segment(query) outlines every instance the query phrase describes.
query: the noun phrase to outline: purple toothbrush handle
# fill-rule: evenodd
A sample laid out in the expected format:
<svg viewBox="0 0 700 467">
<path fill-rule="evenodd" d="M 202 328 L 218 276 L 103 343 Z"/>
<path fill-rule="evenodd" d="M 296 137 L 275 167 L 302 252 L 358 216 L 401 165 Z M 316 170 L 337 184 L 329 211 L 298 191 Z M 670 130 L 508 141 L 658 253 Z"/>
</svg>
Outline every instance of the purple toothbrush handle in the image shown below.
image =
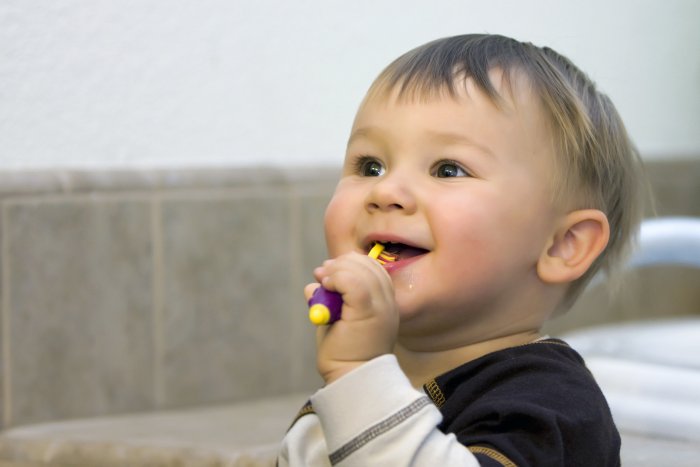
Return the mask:
<svg viewBox="0 0 700 467">
<path fill-rule="evenodd" d="M 327 290 L 321 286 L 315 290 L 308 302 L 309 308 L 309 318 L 312 323 L 318 325 L 331 324 L 341 318 L 341 313 L 343 302 L 342 297 L 339 293 Z"/>
</svg>

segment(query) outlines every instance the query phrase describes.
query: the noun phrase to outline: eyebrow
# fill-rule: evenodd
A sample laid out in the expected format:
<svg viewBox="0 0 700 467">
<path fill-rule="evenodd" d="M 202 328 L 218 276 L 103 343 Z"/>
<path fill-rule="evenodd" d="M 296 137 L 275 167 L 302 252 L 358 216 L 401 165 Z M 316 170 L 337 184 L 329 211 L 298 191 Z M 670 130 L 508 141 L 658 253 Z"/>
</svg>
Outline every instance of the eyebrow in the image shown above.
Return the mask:
<svg viewBox="0 0 700 467">
<path fill-rule="evenodd" d="M 494 157 L 494 152 L 486 146 L 477 142 L 470 138 L 464 135 L 447 131 L 437 131 L 429 130 L 425 132 L 431 140 L 437 141 L 445 145 L 455 144 L 474 147 L 481 152 L 489 156 Z M 355 140 L 359 138 L 367 138 L 371 140 L 382 140 L 380 128 L 375 127 L 362 127 L 353 131 L 348 140 L 348 146 Z"/>
<path fill-rule="evenodd" d="M 430 138 L 441 142 L 444 144 L 456 144 L 474 147 L 475 148 L 489 156 L 493 157 L 494 155 L 493 151 L 488 147 L 462 134 L 449 132 L 433 131 L 428 131 Z"/>
<path fill-rule="evenodd" d="M 363 137 L 369 139 L 380 139 L 379 135 L 374 137 L 375 133 L 380 133 L 376 128 L 372 127 L 362 127 L 354 130 L 351 134 L 348 140 L 347 145 L 348 146 L 355 140 Z"/>
</svg>

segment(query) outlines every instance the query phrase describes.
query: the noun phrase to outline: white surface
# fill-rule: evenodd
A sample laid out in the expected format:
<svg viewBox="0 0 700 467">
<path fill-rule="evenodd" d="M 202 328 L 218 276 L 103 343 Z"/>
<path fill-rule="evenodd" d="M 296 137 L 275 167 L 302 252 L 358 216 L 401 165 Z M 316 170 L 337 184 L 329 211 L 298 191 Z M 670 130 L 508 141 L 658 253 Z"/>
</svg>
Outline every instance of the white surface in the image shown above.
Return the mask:
<svg viewBox="0 0 700 467">
<path fill-rule="evenodd" d="M 35 168 L 283 165 L 339 165 L 354 112 L 369 83 L 390 60 L 411 48 L 435 38 L 469 32 L 501 33 L 555 48 L 581 66 L 613 98 L 643 154 L 662 157 L 700 154 L 700 89 L 697 85 L 700 66 L 700 2 L 693 0 L 593 0 L 585 3 L 544 0 L 454 1 L 358 0 L 351 2 L 302 1 L 154 0 L 149 1 L 5 0 L 0 3 L 0 170 Z"/>
<path fill-rule="evenodd" d="M 608 400 L 616 422 L 621 431 L 648 436 L 691 441 L 700 444 L 700 318 L 685 319 L 604 326 L 574 333 L 563 338 L 582 354 Z"/>
<path fill-rule="evenodd" d="M 614 416 L 618 428 L 622 431 L 660 437 L 700 442 L 700 370 L 695 369 L 643 363 L 621 359 L 593 357 L 586 359 L 588 367 L 592 371 L 605 394 Z"/>
<path fill-rule="evenodd" d="M 642 223 L 640 235 L 640 244 L 636 255 L 631 258 L 629 267 L 640 267 L 658 264 L 672 264 L 700 268 L 700 218 L 684 217 L 666 217 L 654 219 L 647 219 Z"/>
<path fill-rule="evenodd" d="M 675 467 L 697 467 L 700 456 L 700 443 L 641 436 L 629 433 L 622 433 L 621 466 L 648 467 L 670 466 Z"/>
<path fill-rule="evenodd" d="M 678 367 L 700 371 L 700 318 L 688 318 L 651 321 L 636 322 L 596 327 L 569 334 L 565 338 L 568 343 L 584 355 L 618 358 L 637 362 Z"/>
</svg>

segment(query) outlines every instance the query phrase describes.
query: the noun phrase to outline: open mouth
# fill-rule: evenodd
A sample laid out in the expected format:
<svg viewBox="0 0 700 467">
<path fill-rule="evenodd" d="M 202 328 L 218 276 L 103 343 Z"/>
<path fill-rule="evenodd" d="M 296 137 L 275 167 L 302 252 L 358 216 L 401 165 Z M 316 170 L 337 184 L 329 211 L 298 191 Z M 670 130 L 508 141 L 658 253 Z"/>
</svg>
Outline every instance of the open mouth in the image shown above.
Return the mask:
<svg viewBox="0 0 700 467">
<path fill-rule="evenodd" d="M 394 262 L 404 260 L 425 254 L 429 250 L 398 242 L 380 242 L 384 247 L 384 249 L 378 258 L 379 261 L 384 263 L 389 262 Z"/>
</svg>

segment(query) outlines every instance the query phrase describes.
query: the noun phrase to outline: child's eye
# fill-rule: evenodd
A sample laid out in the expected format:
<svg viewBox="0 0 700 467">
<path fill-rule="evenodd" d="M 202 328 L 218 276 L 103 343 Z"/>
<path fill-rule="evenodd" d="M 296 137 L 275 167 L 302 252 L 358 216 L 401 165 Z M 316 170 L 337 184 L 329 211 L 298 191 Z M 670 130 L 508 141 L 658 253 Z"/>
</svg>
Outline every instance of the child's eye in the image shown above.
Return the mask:
<svg viewBox="0 0 700 467">
<path fill-rule="evenodd" d="M 432 175 L 439 178 L 465 177 L 469 175 L 459 164 L 453 161 L 441 161 L 434 167 Z"/>
<path fill-rule="evenodd" d="M 385 171 L 384 166 L 380 162 L 373 158 L 368 156 L 363 156 L 357 161 L 356 166 L 356 171 L 359 175 L 367 177 L 377 177 L 383 175 Z"/>
</svg>

